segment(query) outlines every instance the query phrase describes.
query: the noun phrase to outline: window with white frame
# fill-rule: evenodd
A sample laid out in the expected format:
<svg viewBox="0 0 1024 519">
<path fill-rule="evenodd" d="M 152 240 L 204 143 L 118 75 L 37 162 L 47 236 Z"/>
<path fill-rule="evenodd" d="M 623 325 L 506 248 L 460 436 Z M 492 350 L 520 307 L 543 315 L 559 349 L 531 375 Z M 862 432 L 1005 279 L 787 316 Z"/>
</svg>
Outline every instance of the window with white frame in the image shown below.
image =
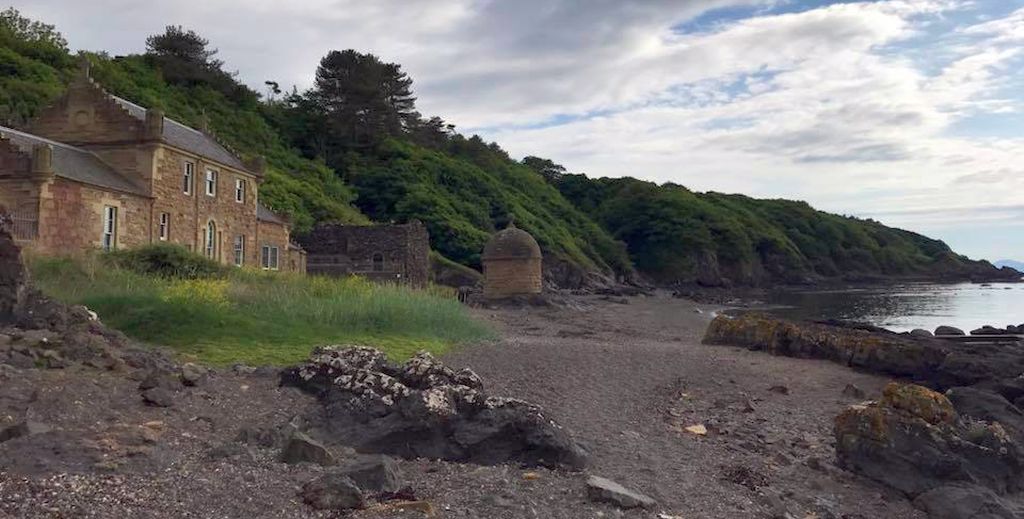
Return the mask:
<svg viewBox="0 0 1024 519">
<path fill-rule="evenodd" d="M 165 241 L 169 239 L 170 213 L 161 213 L 159 217 L 159 238 L 161 241 Z"/>
<path fill-rule="evenodd" d="M 117 207 L 111 206 L 105 206 L 103 213 L 103 230 L 101 240 L 101 246 L 104 251 L 111 251 L 116 248 L 117 238 L 117 215 L 118 211 Z"/>
<path fill-rule="evenodd" d="M 218 172 L 211 169 L 206 169 L 206 195 L 211 196 L 216 196 L 217 192 L 217 184 Z"/>
<path fill-rule="evenodd" d="M 236 179 L 235 186 L 235 198 L 236 202 L 241 203 L 245 203 L 247 183 L 245 179 Z"/>
<path fill-rule="evenodd" d="M 183 167 L 183 172 L 182 189 L 184 194 L 191 196 L 193 192 L 195 179 L 195 163 L 186 161 Z"/>
<path fill-rule="evenodd" d="M 205 256 L 211 259 L 215 259 L 217 251 L 216 243 L 217 241 L 217 231 L 215 222 L 209 221 L 206 229 L 205 246 L 205 251 L 204 249 Z"/>
<path fill-rule="evenodd" d="M 235 237 L 233 250 L 234 254 L 234 264 L 239 267 L 243 266 L 244 262 L 245 248 L 245 235 L 239 235 Z"/>
<path fill-rule="evenodd" d="M 279 247 L 268 245 L 263 245 L 261 252 L 261 265 L 264 270 L 279 270 Z"/>
</svg>

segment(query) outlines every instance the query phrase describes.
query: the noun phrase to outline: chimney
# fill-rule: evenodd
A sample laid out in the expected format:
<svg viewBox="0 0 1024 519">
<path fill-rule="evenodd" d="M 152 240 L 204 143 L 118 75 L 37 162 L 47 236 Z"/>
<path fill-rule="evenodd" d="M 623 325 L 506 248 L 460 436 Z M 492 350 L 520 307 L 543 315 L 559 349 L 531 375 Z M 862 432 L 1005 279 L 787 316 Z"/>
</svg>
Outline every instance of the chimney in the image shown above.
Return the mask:
<svg viewBox="0 0 1024 519">
<path fill-rule="evenodd" d="M 147 110 L 146 109 L 144 136 L 147 140 L 159 140 L 163 137 L 164 121 L 164 113 L 161 109 L 152 108 Z"/>
<path fill-rule="evenodd" d="M 210 123 L 209 118 L 204 111 L 200 116 L 198 122 L 198 128 L 202 133 L 206 134 L 210 134 Z"/>
<path fill-rule="evenodd" d="M 33 175 L 44 177 L 52 176 L 54 173 L 52 161 L 53 147 L 48 144 L 34 144 L 32 151 L 32 156 L 31 167 Z"/>
<path fill-rule="evenodd" d="M 85 78 L 91 78 L 91 62 L 86 55 L 83 54 L 79 56 L 78 65 L 78 73 L 80 77 Z"/>
<path fill-rule="evenodd" d="M 253 172 L 261 175 L 265 174 L 266 168 L 266 159 L 261 155 L 253 157 L 246 162 L 246 166 L 249 170 Z"/>
</svg>

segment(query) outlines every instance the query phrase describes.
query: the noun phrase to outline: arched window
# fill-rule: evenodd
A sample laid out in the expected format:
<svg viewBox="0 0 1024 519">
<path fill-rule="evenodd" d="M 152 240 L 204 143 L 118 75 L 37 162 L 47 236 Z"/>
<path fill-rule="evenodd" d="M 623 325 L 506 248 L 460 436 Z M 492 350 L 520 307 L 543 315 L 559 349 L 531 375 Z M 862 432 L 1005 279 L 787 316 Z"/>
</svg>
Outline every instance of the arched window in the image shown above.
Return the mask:
<svg viewBox="0 0 1024 519">
<path fill-rule="evenodd" d="M 206 231 L 205 246 L 205 256 L 215 260 L 217 251 L 216 240 L 217 242 L 217 235 L 216 224 L 212 220 L 208 222 Z"/>
<path fill-rule="evenodd" d="M 373 271 L 380 272 L 384 270 L 384 255 L 381 253 L 375 253 L 372 258 L 373 264 Z"/>
</svg>

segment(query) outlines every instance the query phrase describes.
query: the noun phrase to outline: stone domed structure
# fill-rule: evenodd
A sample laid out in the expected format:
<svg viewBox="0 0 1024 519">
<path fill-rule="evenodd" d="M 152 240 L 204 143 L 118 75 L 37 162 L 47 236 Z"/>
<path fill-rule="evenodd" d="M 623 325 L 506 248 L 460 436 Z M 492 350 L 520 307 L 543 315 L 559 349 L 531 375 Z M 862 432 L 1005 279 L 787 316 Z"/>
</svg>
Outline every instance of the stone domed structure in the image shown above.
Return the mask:
<svg viewBox="0 0 1024 519">
<path fill-rule="evenodd" d="M 527 232 L 516 227 L 511 221 L 507 228 L 495 234 L 485 247 L 482 257 L 484 272 L 484 297 L 489 298 L 498 298 L 514 296 L 539 294 L 542 289 L 542 253 L 536 240 Z"/>
</svg>

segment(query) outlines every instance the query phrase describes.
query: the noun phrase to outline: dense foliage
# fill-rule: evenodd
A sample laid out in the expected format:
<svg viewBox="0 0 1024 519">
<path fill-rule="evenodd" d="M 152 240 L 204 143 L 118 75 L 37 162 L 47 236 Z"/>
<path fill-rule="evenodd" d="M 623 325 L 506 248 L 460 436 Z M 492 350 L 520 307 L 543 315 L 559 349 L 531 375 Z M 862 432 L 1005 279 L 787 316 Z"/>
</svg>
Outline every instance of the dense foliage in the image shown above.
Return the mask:
<svg viewBox="0 0 1024 519">
<path fill-rule="evenodd" d="M 291 216 L 298 230 L 308 229 L 317 221 L 363 222 L 368 220 L 351 206 L 354 194 L 333 171 L 321 162 L 304 158 L 289 148 L 263 115 L 259 96 L 220 69 L 221 63 L 211 59 L 213 51 L 195 49 L 196 45 L 205 49 L 205 39 L 185 51 L 172 51 L 174 38 L 196 39 L 195 34 L 171 26 L 166 34 L 149 39 L 150 54 L 111 58 L 103 54 L 86 54 L 79 58 L 91 61 L 91 74 L 108 91 L 144 106 L 162 108 L 170 117 L 195 127 L 208 127 L 224 142 L 244 156 L 262 155 L 267 159 L 268 171 L 261 189 L 261 200 L 273 208 Z M 29 22 L 10 9 L 0 17 L 0 124 L 18 125 L 57 98 L 78 67 L 77 60 L 69 55 L 63 40 L 50 27 Z"/>
<path fill-rule="evenodd" d="M 669 184 L 660 186 L 630 178 L 614 179 L 589 179 L 584 175 L 561 175 L 556 183 L 564 196 L 601 223 L 617 238 L 625 241 L 638 269 L 662 282 L 697 282 L 708 285 L 733 283 L 754 284 L 773 282 L 799 283 L 826 278 L 867 279 L 881 277 L 941 277 L 991 273 L 989 265 L 954 254 L 943 242 L 914 233 L 885 226 L 875 221 L 840 216 L 817 211 L 804 202 L 784 200 L 759 200 L 740 195 L 692 192 L 681 186 Z"/>
<path fill-rule="evenodd" d="M 944 243 L 868 221 L 821 213 L 802 202 L 751 199 L 743 196 L 693 192 L 676 185 L 659 186 L 630 178 L 591 180 L 539 156 L 514 161 L 497 144 L 462 135 L 440 117 L 423 117 L 416 109 L 411 80 L 399 65 L 351 50 L 328 52 L 318 65 L 313 88 L 283 95 L 279 83 L 267 80 L 268 96 L 262 97 L 226 71 L 206 39 L 181 27 L 169 26 L 164 33 L 147 38 L 145 54 L 112 58 L 104 54 L 83 54 L 92 64 L 92 76 L 110 91 L 144 106 L 162 107 L 168 115 L 192 126 L 211 128 L 219 138 L 245 156 L 264 155 L 270 165 L 260 198 L 274 209 L 289 214 L 300 234 L 319 222 L 402 222 L 418 218 L 427 225 L 434 250 L 464 265 L 479 267 L 481 251 L 489 236 L 512 220 L 537 238 L 546 254 L 545 266 L 566 272 L 595 271 L 629 277 L 634 268 L 660 282 L 740 283 L 793 282 L 836 277 L 964 275 L 990 268 L 952 253 Z M 12 9 L 0 13 L 0 123 L 17 126 L 58 96 L 77 66 L 63 38 L 52 26 L 27 20 Z"/>
<path fill-rule="evenodd" d="M 104 260 L 112 266 L 134 272 L 139 274 L 169 278 L 194 279 L 214 277 L 225 274 L 230 268 L 204 256 L 192 252 L 180 245 L 167 243 L 159 243 L 131 249 L 111 251 L 104 256 Z"/>
<path fill-rule="evenodd" d="M 345 179 L 357 192 L 356 205 L 373 220 L 383 222 L 419 219 L 427 225 L 434 249 L 458 262 L 479 268 L 482 248 L 491 234 L 514 218 L 516 224 L 532 233 L 551 258 L 565 261 L 580 269 L 625 274 L 632 270 L 623 245 L 615 241 L 599 226 L 565 200 L 535 169 L 513 161 L 496 143 L 486 143 L 477 136 L 467 138 L 455 132 L 454 127 L 438 117 L 424 118 L 415 108 L 411 79 L 394 63 L 385 63 L 375 56 L 348 50 L 329 52 L 319 63 L 314 88 L 266 104 L 265 113 L 291 145 L 308 157 L 322 159 Z"/>
</svg>

